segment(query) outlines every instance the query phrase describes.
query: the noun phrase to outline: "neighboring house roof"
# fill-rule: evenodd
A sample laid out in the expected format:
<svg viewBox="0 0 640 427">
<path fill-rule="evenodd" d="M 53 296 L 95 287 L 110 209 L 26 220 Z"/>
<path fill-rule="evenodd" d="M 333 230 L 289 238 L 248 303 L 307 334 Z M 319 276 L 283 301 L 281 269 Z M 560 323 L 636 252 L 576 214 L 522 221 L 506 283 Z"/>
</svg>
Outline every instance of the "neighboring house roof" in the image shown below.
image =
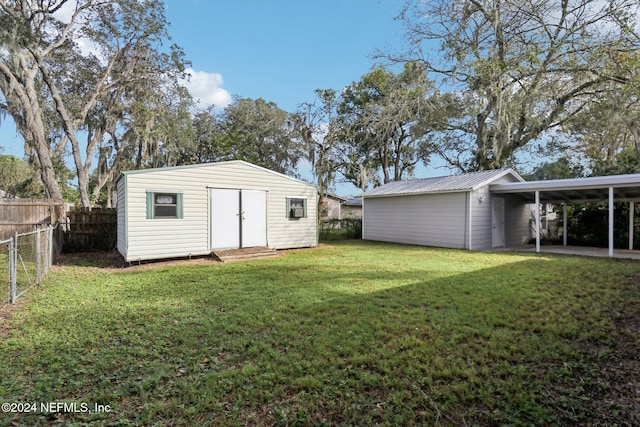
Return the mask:
<svg viewBox="0 0 640 427">
<path fill-rule="evenodd" d="M 404 181 L 394 181 L 368 191 L 363 195 L 364 198 L 402 196 L 405 195 L 413 195 L 433 193 L 456 192 L 461 192 L 475 190 L 491 183 L 500 178 L 510 174 L 519 181 L 524 181 L 516 172 L 509 168 L 507 169 L 487 170 L 469 173 L 448 176 L 428 178 Z"/>
<path fill-rule="evenodd" d="M 5 191 L 4 190 L 0 190 L 0 198 L 11 198 L 9 199 L 18 198 L 15 195 L 8 193 Z"/>
<path fill-rule="evenodd" d="M 345 198 L 331 193 L 325 192 L 324 195 L 324 197 L 328 198 L 332 198 L 341 202 L 345 202 L 347 199 Z"/>
<path fill-rule="evenodd" d="M 353 206 L 357 207 L 357 206 L 361 207 L 362 205 L 362 198 L 358 198 L 350 198 L 346 200 L 343 204 L 345 206 Z"/>
</svg>

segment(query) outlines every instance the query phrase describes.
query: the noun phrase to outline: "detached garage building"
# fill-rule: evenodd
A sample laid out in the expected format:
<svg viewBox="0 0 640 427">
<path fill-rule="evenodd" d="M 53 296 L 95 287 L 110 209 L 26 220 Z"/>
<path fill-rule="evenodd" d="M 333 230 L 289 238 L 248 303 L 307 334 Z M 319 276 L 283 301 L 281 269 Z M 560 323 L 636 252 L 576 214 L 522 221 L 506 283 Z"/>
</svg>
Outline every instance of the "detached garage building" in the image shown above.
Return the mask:
<svg viewBox="0 0 640 427">
<path fill-rule="evenodd" d="M 224 162 L 142 170 L 124 172 L 117 182 L 117 206 L 118 226 L 117 249 L 127 262 L 166 258 L 206 255 L 215 250 L 265 246 L 274 249 L 308 247 L 317 246 L 317 189 L 310 184 L 243 161 Z"/>
<path fill-rule="evenodd" d="M 489 185 L 502 184 L 525 181 L 512 169 L 501 169 L 476 172 L 451 176 L 392 182 L 370 190 L 363 195 L 363 239 L 370 240 L 474 250 L 489 249 L 499 247 L 521 245 L 528 242 L 531 213 L 531 206 L 515 196 L 489 193 Z"/>
</svg>

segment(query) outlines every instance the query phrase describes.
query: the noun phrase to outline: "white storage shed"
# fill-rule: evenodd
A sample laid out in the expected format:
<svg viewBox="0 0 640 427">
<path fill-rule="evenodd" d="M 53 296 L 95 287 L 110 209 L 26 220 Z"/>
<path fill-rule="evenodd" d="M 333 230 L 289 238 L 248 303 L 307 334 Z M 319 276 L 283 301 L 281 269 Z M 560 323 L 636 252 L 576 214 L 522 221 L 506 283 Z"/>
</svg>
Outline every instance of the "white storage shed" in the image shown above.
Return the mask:
<svg viewBox="0 0 640 427">
<path fill-rule="evenodd" d="M 217 249 L 231 249 L 251 247 L 266 247 L 277 249 L 312 247 L 317 245 L 317 189 L 313 185 L 243 161 L 223 162 L 123 172 L 117 183 L 117 209 L 118 225 L 117 248 L 127 262 L 167 258 L 206 255 Z"/>
<path fill-rule="evenodd" d="M 391 182 L 366 192 L 363 196 L 363 239 L 430 246 L 478 250 L 526 244 L 530 235 L 531 206 L 515 196 L 500 194 L 491 194 L 489 185 L 525 181 L 512 169 L 499 169 L 441 177 Z"/>
</svg>

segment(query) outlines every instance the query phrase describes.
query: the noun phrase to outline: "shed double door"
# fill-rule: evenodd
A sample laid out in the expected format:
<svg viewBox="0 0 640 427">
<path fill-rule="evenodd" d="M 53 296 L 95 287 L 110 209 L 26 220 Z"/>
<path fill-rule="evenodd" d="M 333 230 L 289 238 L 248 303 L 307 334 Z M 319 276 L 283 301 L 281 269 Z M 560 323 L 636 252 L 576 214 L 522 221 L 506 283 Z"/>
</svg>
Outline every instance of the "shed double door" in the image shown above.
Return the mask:
<svg viewBox="0 0 640 427">
<path fill-rule="evenodd" d="M 267 246 L 267 218 L 266 191 L 229 189 L 211 189 L 210 199 L 211 207 L 211 249 L 231 249 L 261 246 Z"/>
</svg>

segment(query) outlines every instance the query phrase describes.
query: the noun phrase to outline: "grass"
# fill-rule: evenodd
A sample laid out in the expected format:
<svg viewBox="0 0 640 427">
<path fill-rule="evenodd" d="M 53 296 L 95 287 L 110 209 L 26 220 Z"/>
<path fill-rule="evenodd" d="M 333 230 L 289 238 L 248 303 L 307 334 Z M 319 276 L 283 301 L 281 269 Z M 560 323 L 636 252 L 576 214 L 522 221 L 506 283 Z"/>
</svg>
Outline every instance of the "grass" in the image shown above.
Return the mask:
<svg viewBox="0 0 640 427">
<path fill-rule="evenodd" d="M 640 299 L 636 278 L 640 271 L 638 262 L 548 255 L 473 252 L 348 241 L 312 249 L 292 251 L 279 258 L 229 264 L 186 263 L 120 270 L 70 265 L 54 268 L 42 284 L 26 294 L 12 317 L 8 334 L 0 343 L 0 400 L 7 402 L 85 402 L 111 406 L 109 413 L 49 412 L 4 415 L 1 425 L 374 425 L 503 425 L 632 424 L 639 420 L 629 401 L 602 398 L 621 390 L 611 374 L 624 360 L 624 350 L 638 350 L 625 321 L 637 316 Z"/>
</svg>

